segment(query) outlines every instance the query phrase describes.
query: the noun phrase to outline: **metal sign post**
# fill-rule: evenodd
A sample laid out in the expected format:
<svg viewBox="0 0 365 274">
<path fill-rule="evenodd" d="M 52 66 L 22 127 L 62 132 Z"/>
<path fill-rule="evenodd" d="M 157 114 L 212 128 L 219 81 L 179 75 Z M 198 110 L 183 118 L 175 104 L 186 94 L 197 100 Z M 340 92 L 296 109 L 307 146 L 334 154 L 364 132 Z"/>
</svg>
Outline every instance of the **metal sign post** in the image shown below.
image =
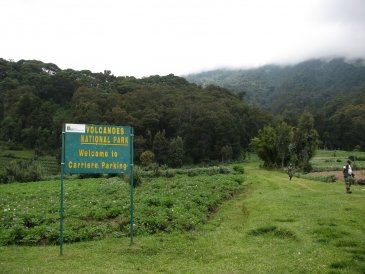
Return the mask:
<svg viewBox="0 0 365 274">
<path fill-rule="evenodd" d="M 130 180 L 131 188 L 130 192 L 131 200 L 130 212 L 131 216 L 131 236 L 131 245 L 133 242 L 133 229 L 134 223 L 133 210 L 134 212 L 133 197 L 134 188 L 133 179 L 133 128 L 126 126 L 100 125 L 85 124 L 64 124 L 62 131 L 62 148 L 61 171 L 60 210 L 60 255 L 63 255 L 63 224 L 64 202 L 64 173 L 73 174 L 89 173 L 110 174 L 119 174 L 124 173 L 130 175 Z"/>
<path fill-rule="evenodd" d="M 65 133 L 63 128 L 62 131 L 62 143 L 61 162 L 61 173 L 60 192 L 60 240 L 59 238 L 60 244 L 60 255 L 63 255 L 63 215 L 64 209 L 63 211 L 64 203 L 64 141 Z"/>
<path fill-rule="evenodd" d="M 133 169 L 134 165 L 133 164 L 133 146 L 130 147 L 131 160 L 130 165 L 131 165 L 130 178 L 130 245 L 134 244 L 133 243 L 134 225 L 134 200 L 133 202 L 134 196 L 134 186 Z M 131 134 L 132 144 L 133 142 L 133 136 L 134 138 L 133 128 Z"/>
</svg>

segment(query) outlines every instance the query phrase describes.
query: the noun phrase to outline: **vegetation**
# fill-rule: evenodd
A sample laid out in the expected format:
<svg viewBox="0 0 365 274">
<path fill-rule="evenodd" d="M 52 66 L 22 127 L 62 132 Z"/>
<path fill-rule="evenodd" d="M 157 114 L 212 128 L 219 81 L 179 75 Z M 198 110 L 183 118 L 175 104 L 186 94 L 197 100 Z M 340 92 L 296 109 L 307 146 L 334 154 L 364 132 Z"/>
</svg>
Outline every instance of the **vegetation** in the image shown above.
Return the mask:
<svg viewBox="0 0 365 274">
<path fill-rule="evenodd" d="M 14 148 L 7 145 L 0 145 L 0 183 L 24 182 L 28 182 L 42 180 L 46 179 L 59 173 L 60 169 L 60 166 L 55 156 L 40 156 L 36 154 L 33 150 L 16 148 L 16 150 L 7 148 Z"/>
<path fill-rule="evenodd" d="M 352 195 L 344 194 L 343 183 L 325 183 L 298 178 L 288 179 L 286 174 L 280 172 L 258 169 L 258 162 L 251 164 L 245 162 L 244 169 L 246 179 L 243 185 L 243 192 L 221 205 L 217 211 L 204 224 L 191 231 L 136 236 L 131 246 L 128 237 L 115 238 L 111 237 L 101 240 L 64 245 L 64 256 L 59 256 L 59 246 L 32 247 L 24 246 L 0 246 L 0 258 L 1 272 L 8 273 L 26 272 L 31 273 L 83 273 L 87 272 L 108 273 L 154 273 L 158 272 L 171 273 L 364 273 L 365 269 L 364 207 L 363 202 L 365 193 L 360 186 L 355 186 Z M 97 196 L 77 192 L 73 186 L 79 184 L 83 191 L 96 186 L 106 191 L 112 182 L 105 181 L 101 185 L 90 180 L 66 182 L 66 191 L 69 195 L 66 204 L 66 215 L 79 198 L 93 202 Z M 0 193 L 16 191 L 34 195 L 47 189 L 56 188 L 56 182 L 46 183 L 2 185 Z M 171 192 L 167 192 L 158 203 L 168 205 Z M 214 176 L 209 179 L 218 179 L 217 186 L 224 177 Z M 142 189 L 137 189 L 136 197 L 142 196 Z M 136 209 L 136 214 L 141 208 L 142 204 L 138 202 Z M 197 181 L 204 180 L 204 176 L 194 177 Z M 151 188 L 154 193 L 166 190 Z M 166 185 L 177 184 L 172 181 L 165 181 Z M 150 181 L 154 186 L 159 185 L 159 181 Z M 249 155 L 250 159 L 256 161 L 256 157 Z M 232 173 L 223 176 L 232 177 Z"/>
<path fill-rule="evenodd" d="M 365 95 L 364 67 L 362 60 L 350 64 L 338 59 L 327 62 L 313 60 L 291 67 L 266 66 L 257 70 L 240 71 L 238 79 L 231 78 L 229 87 L 224 85 L 228 71 L 221 71 L 221 82 L 214 82 L 236 92 L 204 82 L 199 86 L 173 75 L 137 79 L 133 77 L 116 77 L 109 71 L 94 73 L 87 71 L 62 70 L 53 64 L 33 60 L 7 61 L 0 58 L 0 182 L 5 183 L 0 186 L 0 262 L 2 272 L 98 272 L 103 273 L 124 272 L 265 273 L 303 272 L 316 273 L 361 273 L 365 271 L 363 187 L 358 179 L 351 195 L 344 195 L 343 183 L 336 181 L 334 175 L 299 175 L 289 181 L 283 172 L 258 169 L 259 160 L 248 151 L 250 144 L 267 167 L 284 167 L 291 161 L 304 171 L 341 169 L 345 159 L 351 159 L 355 170 L 364 169 L 365 131 L 364 117 Z M 86 174 L 78 177 L 67 177 L 65 188 L 65 223 L 64 238 L 68 255 L 60 258 L 57 251 L 59 232 L 59 179 L 25 184 L 19 182 L 35 181 L 59 172 L 61 124 L 66 122 L 79 123 L 131 125 L 134 129 L 135 161 L 142 166 L 134 165 L 135 207 L 135 233 L 137 245 L 128 245 L 130 203 L 128 178 Z M 314 155 L 320 139 L 322 148 L 347 148 L 352 151 L 322 151 Z M 247 105 L 246 100 L 271 112 Z M 244 167 L 240 162 L 247 157 Z"/>
<path fill-rule="evenodd" d="M 365 119 L 365 70 L 364 60 L 357 60 L 353 62 L 347 62 L 341 58 L 327 61 L 321 60 L 309 60 L 296 65 L 283 67 L 271 65 L 255 69 L 241 70 L 216 70 L 185 76 L 188 81 L 204 86 L 214 84 L 231 90 L 251 104 L 259 106 L 269 111 L 275 115 L 281 115 L 287 123 L 293 126 L 304 111 L 308 111 L 314 116 L 316 129 L 322 142 L 322 148 L 352 150 L 357 147 L 361 150 L 365 150 Z"/>
<path fill-rule="evenodd" d="M 349 158 L 352 162 L 352 166 L 356 174 L 356 170 L 365 170 L 365 152 L 357 151 L 353 151 L 331 150 L 317 150 L 316 155 L 310 162 L 313 167 L 313 171 L 318 171 L 316 172 L 325 171 L 342 171 L 344 165 Z"/>
<path fill-rule="evenodd" d="M 192 177 L 182 173 L 163 172 L 160 177 L 151 177 L 139 170 L 138 175 L 133 176 L 136 181 L 135 216 L 135 226 L 134 231 L 136 235 L 143 235 L 164 232 L 170 233 L 196 230 L 200 226 L 208 221 L 209 215 L 225 200 L 242 191 L 243 187 L 243 177 L 235 172 L 230 172 L 221 168 L 196 171 L 196 176 Z M 129 235 L 129 215 L 130 211 L 129 184 L 118 177 L 107 178 L 71 179 L 65 180 L 65 221 L 64 240 L 69 243 L 103 238 L 107 236 L 120 237 Z M 9 185 L 0 185 L 0 245 L 20 244 L 24 245 L 57 244 L 59 235 L 59 181 L 45 181 L 26 185 L 17 183 Z M 173 173 L 173 180 L 169 175 Z"/>
<path fill-rule="evenodd" d="M 132 77 L 115 77 L 109 70 L 102 73 L 93 73 L 87 70 L 77 71 L 70 69 L 62 70 L 53 64 L 32 60 L 22 60 L 15 62 L 0 59 L 0 141 L 10 142 L 16 147 L 31 148 L 44 155 L 59 155 L 61 127 L 63 123 L 77 123 L 131 125 L 134 129 L 135 161 L 139 161 L 141 153 L 147 150 L 154 152 L 157 163 L 179 166 L 183 163 L 196 163 L 222 160 L 222 147 L 232 150 L 231 159 L 237 159 L 260 128 L 272 120 L 270 115 L 256 108 L 250 107 L 240 100 L 239 96 L 233 94 L 222 88 L 211 86 L 202 88 L 174 75 L 156 76 L 140 79 Z"/>
<path fill-rule="evenodd" d="M 251 142 L 251 145 L 258 155 L 264 162 L 264 166 L 269 167 L 279 167 L 277 166 L 285 167 L 289 161 L 290 162 L 304 170 L 302 171 L 309 172 L 311 168 L 309 160 L 313 157 L 317 147 L 318 141 L 318 135 L 314 128 L 314 123 L 313 118 L 310 113 L 305 112 L 300 118 L 297 128 L 293 128 L 289 126 L 284 122 L 279 122 L 275 127 L 267 126 L 260 130 L 257 137 L 253 138 Z"/>
</svg>

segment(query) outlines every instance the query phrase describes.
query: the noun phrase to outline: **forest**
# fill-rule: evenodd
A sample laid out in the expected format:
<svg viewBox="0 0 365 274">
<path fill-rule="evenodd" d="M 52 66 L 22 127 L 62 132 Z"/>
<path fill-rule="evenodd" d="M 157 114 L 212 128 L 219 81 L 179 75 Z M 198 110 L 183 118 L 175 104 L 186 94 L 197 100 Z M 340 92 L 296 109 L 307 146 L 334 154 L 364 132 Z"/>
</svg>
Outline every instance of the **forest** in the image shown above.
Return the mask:
<svg viewBox="0 0 365 274">
<path fill-rule="evenodd" d="M 171 166 L 177 163 L 170 157 L 176 150 L 173 146 L 183 148 L 183 158 L 178 165 L 203 162 L 238 158 L 247 147 L 250 141 L 263 126 L 271 122 L 272 115 L 255 107 L 249 106 L 237 95 L 217 86 L 208 86 L 203 88 L 184 79 L 173 75 L 162 76 L 158 75 L 140 79 L 129 77 L 113 76 L 110 71 L 95 73 L 87 70 L 77 71 L 70 69 L 62 70 L 57 65 L 34 60 L 21 60 L 16 62 L 0 59 L 0 140 L 9 147 L 22 147 L 35 149 L 38 154 L 59 155 L 61 144 L 60 136 L 63 123 L 130 125 L 134 128 L 135 155 L 138 162 L 143 151 L 152 151 L 158 164 L 168 164 L 168 159 L 172 160 Z"/>
<path fill-rule="evenodd" d="M 186 75 L 186 79 L 204 87 L 213 84 L 227 89 L 243 97 L 248 104 L 258 106 L 276 116 L 280 116 L 289 124 L 295 124 L 304 111 L 309 111 L 315 118 L 315 128 L 319 134 L 322 148 L 352 150 L 356 148 L 365 150 L 365 61 L 360 59 L 349 61 L 339 58 L 329 60 L 312 59 L 295 65 L 287 66 L 269 65 L 253 69 L 245 69 L 235 70 L 225 69 L 209 71 L 196 74 Z"/>
<path fill-rule="evenodd" d="M 97 73 L 86 70 L 61 69 L 55 64 L 34 60 L 25 60 L 15 61 L 0 59 L 0 140 L 3 144 L 13 148 L 32 148 L 40 155 L 59 155 L 61 143 L 60 135 L 63 123 L 76 123 L 129 125 L 133 127 L 135 132 L 135 153 L 138 162 L 143 152 L 151 151 L 159 164 L 177 165 L 236 159 L 249 149 L 250 141 L 266 126 L 283 123 L 293 127 L 297 126 L 301 116 L 305 112 L 314 116 L 313 127 L 319 133 L 320 146 L 333 149 L 365 150 L 365 68 L 360 62 L 348 64 L 341 60 L 335 60 L 330 62 L 312 61 L 289 67 L 268 66 L 256 70 L 240 71 L 219 71 L 187 76 L 186 79 L 172 74 L 165 76 L 156 75 L 139 79 L 128 76 L 115 76 L 108 70 Z M 173 157 L 179 149 L 183 157 L 182 161 Z"/>
</svg>

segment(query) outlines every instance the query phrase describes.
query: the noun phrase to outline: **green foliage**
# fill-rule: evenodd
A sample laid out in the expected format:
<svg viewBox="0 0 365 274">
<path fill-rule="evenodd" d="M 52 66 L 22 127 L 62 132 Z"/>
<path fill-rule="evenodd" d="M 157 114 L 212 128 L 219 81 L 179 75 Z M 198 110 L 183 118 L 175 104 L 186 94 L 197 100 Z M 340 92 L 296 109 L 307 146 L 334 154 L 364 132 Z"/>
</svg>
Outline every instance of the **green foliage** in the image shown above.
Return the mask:
<svg viewBox="0 0 365 274">
<path fill-rule="evenodd" d="M 267 126 L 260 130 L 257 137 L 253 138 L 250 145 L 264 162 L 264 166 L 271 167 L 285 166 L 290 161 L 297 165 L 306 172 L 311 171 L 310 159 L 313 157 L 318 144 L 318 133 L 314 130 L 313 119 L 310 113 L 304 112 L 299 121 L 297 129 L 289 126 L 284 122 L 279 122 L 275 127 Z"/>
<path fill-rule="evenodd" d="M 258 136 L 252 139 L 251 145 L 261 159 L 264 160 L 264 165 L 269 167 L 274 166 L 283 166 L 287 164 L 291 157 L 294 153 L 290 149 L 295 144 L 292 144 L 293 140 L 293 129 L 284 122 L 279 122 L 275 127 L 269 126 L 265 127 L 261 130 L 259 132 Z"/>
<path fill-rule="evenodd" d="M 232 148 L 230 145 L 226 145 L 221 148 L 221 152 L 222 162 L 228 162 L 232 160 L 233 153 Z"/>
<path fill-rule="evenodd" d="M 141 186 L 143 182 L 142 173 L 141 169 L 137 166 L 136 165 L 133 169 L 133 183 L 135 187 Z"/>
<path fill-rule="evenodd" d="M 365 195 L 360 186 L 355 186 L 355 191 L 350 195 L 344 194 L 343 183 L 327 184 L 297 178 L 289 183 L 286 174 L 276 171 L 269 171 L 258 168 L 258 159 L 251 156 L 255 163 L 245 163 L 246 191 L 223 203 L 218 208 L 210 207 L 214 215 L 210 216 L 204 225 L 187 232 L 159 233 L 152 235 L 138 235 L 134 239 L 134 244 L 130 245 L 130 239 L 121 231 L 117 229 L 107 234 L 107 239 L 64 245 L 64 256 L 59 257 L 59 246 L 21 247 L 12 245 L 1 247 L 0 263 L 2 273 L 21 273 L 25 271 L 32 273 L 57 273 L 61 269 L 66 273 L 84 273 L 92 267 L 92 273 L 112 273 L 122 269 L 126 273 L 158 273 L 334 273 L 364 273 L 365 240 L 364 235 L 365 224 L 363 218 L 365 211 L 363 204 Z M 158 192 L 166 191 L 165 187 L 156 189 L 158 180 L 170 189 L 179 187 L 186 182 L 174 180 L 182 174 L 177 173 L 174 179 L 162 179 L 149 181 L 136 191 L 136 198 L 145 194 L 144 200 L 153 208 L 162 207 L 176 209 L 173 195 L 157 196 Z M 66 182 L 68 195 L 79 189 L 76 200 L 67 200 L 65 211 L 69 210 L 81 200 L 83 192 L 87 204 L 99 200 L 99 194 L 90 192 L 95 186 L 95 181 L 78 181 Z M 55 189 L 54 197 L 57 197 L 57 182 L 22 184 L 0 186 L 0 204 L 3 200 L 2 193 L 23 192 L 34 193 L 37 185 L 47 185 L 47 190 Z M 154 195 L 147 200 L 147 193 L 140 190 L 151 182 Z M 92 219 L 88 219 L 82 231 L 87 232 L 94 229 L 95 224 Z M 128 219 L 109 219 L 112 224 L 116 222 L 128 225 Z M 319 151 L 313 159 L 327 155 L 334 152 Z M 190 189 L 185 194 L 200 195 L 193 191 L 195 182 L 191 182 Z M 109 193 L 109 201 L 122 200 Z M 105 182 L 101 182 L 107 192 L 112 192 L 113 187 L 106 187 Z M 230 180 L 245 177 L 229 174 Z M 183 176 L 188 181 L 203 178 Z M 141 198 L 136 205 L 136 211 L 141 209 Z M 123 210 L 128 211 L 128 203 L 125 202 Z M 66 233 L 74 237 L 82 233 Z M 341 157 L 344 152 L 339 151 L 336 156 Z M 217 175 L 209 179 L 217 179 L 222 175 Z M 23 187 L 20 191 L 12 187 Z M 128 192 L 127 185 L 122 191 Z M 29 200 L 22 204 L 28 206 Z M 52 195 L 44 202 L 48 203 Z M 80 207 L 75 208 L 81 213 Z M 100 230 L 94 233 L 95 237 Z"/>
<path fill-rule="evenodd" d="M 135 135 L 134 143 L 137 160 L 143 151 L 149 150 L 155 153 L 156 161 L 160 164 L 168 164 L 179 167 L 182 163 L 200 162 L 204 160 L 221 160 L 221 148 L 228 143 L 232 148 L 232 158 L 236 160 L 260 127 L 271 119 L 269 115 L 256 108 L 250 108 L 238 97 L 224 89 L 212 86 L 204 88 L 188 83 L 185 79 L 173 75 L 155 76 L 139 79 L 132 77 L 115 77 L 107 70 L 102 73 L 93 73 L 87 70 L 77 71 L 70 69 L 62 70 L 53 64 L 48 64 L 38 61 L 21 60 L 16 62 L 0 59 L 2 76 L 0 80 L 0 140 L 12 142 L 16 145 L 21 145 L 34 150 L 41 154 L 55 154 L 61 145 L 60 138 L 62 123 L 83 123 L 129 125 L 133 127 Z M 175 147 L 178 143 L 178 148 L 169 148 L 171 141 Z M 183 150 L 181 152 L 181 141 L 178 136 L 182 138 Z"/>
<path fill-rule="evenodd" d="M 296 173 L 296 177 L 300 178 L 304 178 L 306 179 L 318 181 L 329 183 L 334 183 L 338 180 L 337 179 L 335 175 L 321 176 L 319 176 L 304 174 L 303 175 L 298 173 L 297 175 Z"/>
<path fill-rule="evenodd" d="M 140 156 L 140 159 L 141 163 L 143 166 L 147 166 L 151 165 L 154 161 L 154 159 L 155 157 L 153 152 L 149 150 L 145 150 L 147 151 L 142 152 Z"/>
<path fill-rule="evenodd" d="M 143 183 L 136 188 L 135 203 L 135 235 L 142 235 L 163 232 L 177 232 L 194 230 L 207 221 L 209 216 L 216 208 L 221 203 L 243 189 L 242 182 L 238 184 L 237 179 L 244 180 L 237 175 L 221 175 L 219 167 L 213 179 L 205 174 L 193 178 L 167 170 L 162 178 L 154 179 L 143 179 Z M 127 237 L 129 233 L 129 184 L 123 181 L 118 177 L 107 178 L 74 179 L 65 181 L 65 197 L 64 238 L 65 242 L 76 242 L 103 238 L 111 235 Z M 0 245 L 20 244 L 25 245 L 54 244 L 58 242 L 59 224 L 59 181 L 48 181 L 40 183 L 0 185 Z M 135 167 L 134 172 L 135 185 L 142 177 L 142 171 Z"/>
<path fill-rule="evenodd" d="M 293 139 L 293 143 L 295 146 L 295 153 L 297 156 L 297 160 L 296 164 L 298 164 L 304 171 L 309 172 L 311 168 L 309 161 L 313 157 L 318 145 L 318 134 L 314 128 L 314 120 L 312 115 L 308 112 L 304 112 L 299 120 L 298 126 L 294 133 Z"/>
<path fill-rule="evenodd" d="M 244 99 L 251 104 L 260 106 L 274 114 L 282 116 L 289 124 L 294 125 L 304 110 L 310 111 L 315 118 L 315 128 L 319 134 L 324 148 L 352 150 L 357 147 L 365 151 L 365 123 L 363 118 L 365 114 L 365 71 L 364 60 L 357 60 L 353 62 L 348 62 L 342 59 L 327 60 L 309 60 L 293 66 L 283 66 L 268 65 L 256 69 L 224 70 L 215 70 L 186 76 L 189 81 L 205 86 L 214 84 L 228 89 L 238 94 L 244 94 Z"/>
<path fill-rule="evenodd" d="M 312 158 L 310 162 L 314 171 L 318 172 L 321 171 L 342 171 L 344 165 L 349 158 L 352 153 L 356 160 L 353 163 L 353 167 L 356 166 L 354 169 L 356 174 L 356 170 L 361 170 L 365 169 L 365 152 L 352 152 L 337 150 L 336 151 L 330 150 L 317 150 L 315 157 Z"/>
<path fill-rule="evenodd" d="M 234 171 L 235 171 L 240 174 L 244 174 L 245 173 L 244 166 L 242 165 L 234 165 L 233 167 Z"/>
<path fill-rule="evenodd" d="M 45 172 L 42 166 L 32 160 L 16 160 L 10 162 L 4 169 L 0 176 L 0 183 L 24 182 L 29 182 L 42 180 L 45 174 Z"/>
<path fill-rule="evenodd" d="M 183 163 L 184 155 L 183 139 L 179 136 L 170 141 L 168 153 L 168 164 L 172 167 L 174 168 L 181 167 Z"/>
<path fill-rule="evenodd" d="M 154 137 L 153 142 L 153 153 L 154 151 L 156 157 L 156 161 L 160 164 L 166 164 L 167 162 L 169 146 L 169 142 L 168 141 L 166 138 L 165 130 L 161 131 L 158 131 Z"/>
</svg>

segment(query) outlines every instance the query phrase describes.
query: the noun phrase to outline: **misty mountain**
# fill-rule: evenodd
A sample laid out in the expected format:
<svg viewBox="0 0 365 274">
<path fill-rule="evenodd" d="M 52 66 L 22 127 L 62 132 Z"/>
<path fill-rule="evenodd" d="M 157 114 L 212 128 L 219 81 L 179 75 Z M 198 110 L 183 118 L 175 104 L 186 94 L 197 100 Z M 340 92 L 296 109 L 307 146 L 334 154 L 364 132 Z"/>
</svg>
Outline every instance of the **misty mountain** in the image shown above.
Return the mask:
<svg viewBox="0 0 365 274">
<path fill-rule="evenodd" d="M 352 62 L 348 62 L 343 59 L 339 58 L 328 61 L 316 59 L 306 61 L 296 65 L 288 66 L 268 65 L 254 69 L 241 69 L 237 70 L 221 69 L 204 72 L 196 74 L 191 74 L 184 77 L 189 81 L 195 83 L 204 87 L 208 85 L 217 85 L 239 94 L 250 104 L 259 106 L 275 114 L 281 115 L 285 117 L 297 117 L 306 109 L 315 115 L 328 102 L 337 97 L 351 97 L 364 94 L 365 90 L 365 61 L 360 59 Z"/>
</svg>

